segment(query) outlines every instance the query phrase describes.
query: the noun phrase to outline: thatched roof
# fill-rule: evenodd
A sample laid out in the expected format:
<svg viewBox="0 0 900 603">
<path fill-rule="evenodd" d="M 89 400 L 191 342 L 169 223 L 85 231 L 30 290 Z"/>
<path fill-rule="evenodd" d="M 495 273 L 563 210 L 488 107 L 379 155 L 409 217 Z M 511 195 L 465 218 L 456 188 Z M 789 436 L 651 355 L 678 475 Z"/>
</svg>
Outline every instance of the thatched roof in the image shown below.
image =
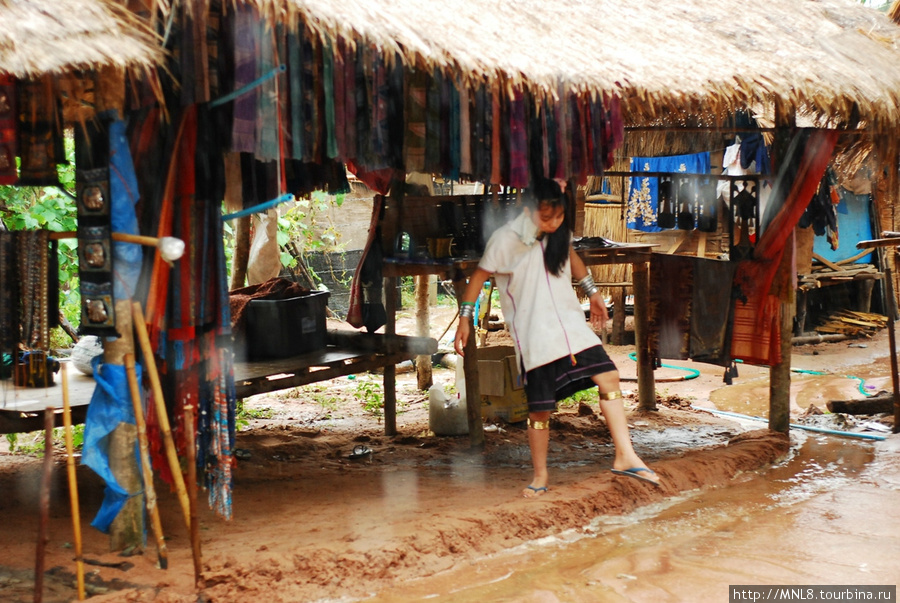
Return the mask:
<svg viewBox="0 0 900 603">
<path fill-rule="evenodd" d="M 161 49 L 149 29 L 131 13 L 112 0 L 0 0 L 0 71 L 20 77 L 33 77 L 45 74 L 100 67 L 128 68 L 153 65 L 161 62 Z"/>
<path fill-rule="evenodd" d="M 440 67 L 470 78 L 483 78 L 552 93 L 558 86 L 619 94 L 631 115 L 651 118 L 658 113 L 700 109 L 722 114 L 734 107 L 771 102 L 776 96 L 792 107 L 807 107 L 841 117 L 850 114 L 854 102 L 868 123 L 900 123 L 900 71 L 897 67 L 900 29 L 883 14 L 848 0 L 757 0 L 751 3 L 723 0 L 683 0 L 664 2 L 635 2 L 612 0 L 248 0 L 279 20 L 291 22 L 298 14 L 324 37 L 363 40 L 400 55 L 408 62 Z"/>
</svg>

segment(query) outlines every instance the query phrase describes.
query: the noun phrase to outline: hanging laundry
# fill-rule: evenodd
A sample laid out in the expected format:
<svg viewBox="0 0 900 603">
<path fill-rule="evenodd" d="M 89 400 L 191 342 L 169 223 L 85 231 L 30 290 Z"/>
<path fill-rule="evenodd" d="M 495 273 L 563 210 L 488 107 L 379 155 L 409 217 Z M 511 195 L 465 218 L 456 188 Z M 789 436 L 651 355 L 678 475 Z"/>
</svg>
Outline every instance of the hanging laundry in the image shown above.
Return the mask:
<svg viewBox="0 0 900 603">
<path fill-rule="evenodd" d="M 646 232 L 657 232 L 663 229 L 657 224 L 658 206 L 658 178 L 634 176 L 630 180 L 626 213 L 627 227 Z M 710 152 L 701 153 L 659 157 L 632 157 L 631 162 L 631 172 L 699 173 L 710 173 Z M 672 186 L 678 186 L 677 179 Z"/>
</svg>

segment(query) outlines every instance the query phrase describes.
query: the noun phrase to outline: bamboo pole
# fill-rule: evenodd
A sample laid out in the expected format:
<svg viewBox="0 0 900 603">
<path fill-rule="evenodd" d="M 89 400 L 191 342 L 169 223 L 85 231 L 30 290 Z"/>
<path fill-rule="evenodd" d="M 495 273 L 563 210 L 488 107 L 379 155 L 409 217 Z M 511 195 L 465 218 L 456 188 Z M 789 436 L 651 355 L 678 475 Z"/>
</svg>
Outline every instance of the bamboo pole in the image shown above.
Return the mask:
<svg viewBox="0 0 900 603">
<path fill-rule="evenodd" d="M 73 526 L 76 568 L 77 591 L 78 601 L 85 600 L 85 587 L 84 566 L 82 550 L 82 542 L 79 497 L 77 488 L 76 469 L 74 456 L 73 431 L 68 386 L 67 363 L 61 363 L 61 381 L 63 404 L 63 417 L 67 458 L 67 468 L 71 510 Z"/>
<path fill-rule="evenodd" d="M 135 366 L 135 359 L 133 354 L 129 353 L 124 356 L 125 364 L 137 429 L 146 507 L 150 519 L 157 545 L 159 568 L 164 569 L 168 568 L 167 547 L 165 542 L 158 509 L 151 464 L 146 426 L 138 381 Z"/>
<path fill-rule="evenodd" d="M 53 464 L 52 455 L 53 450 L 54 408 L 49 406 L 44 412 L 45 443 L 43 469 L 39 499 L 39 530 L 36 550 L 34 599 L 34 603 L 41 603 L 43 599 L 43 582 L 45 549 L 48 541 L 48 529 L 51 480 Z"/>
<path fill-rule="evenodd" d="M 898 372 L 898 364 L 896 348 L 895 322 L 896 310 L 896 298 L 894 293 L 892 276 L 890 267 L 885 267 L 885 281 L 888 295 L 887 296 L 889 307 L 888 329 L 890 350 L 891 372 L 892 381 L 894 418 L 893 433 L 900 433 L 900 372 Z"/>
<path fill-rule="evenodd" d="M 198 588 L 202 588 L 202 561 L 198 514 L 197 491 L 197 478 L 195 440 L 195 431 L 194 408 L 192 404 L 185 404 L 184 409 L 184 428 L 186 437 L 187 459 L 187 469 L 189 492 L 190 516 L 190 537 L 191 541 L 195 584 Z"/>
<path fill-rule="evenodd" d="M 154 359 L 153 353 L 142 309 L 139 302 L 133 302 L 132 305 L 134 325 L 142 352 L 146 361 L 147 370 L 152 389 L 157 418 L 162 432 L 164 445 L 169 466 L 175 482 L 176 489 L 188 530 L 191 530 L 190 505 L 182 471 L 175 447 L 165 406 L 161 383 Z"/>
</svg>

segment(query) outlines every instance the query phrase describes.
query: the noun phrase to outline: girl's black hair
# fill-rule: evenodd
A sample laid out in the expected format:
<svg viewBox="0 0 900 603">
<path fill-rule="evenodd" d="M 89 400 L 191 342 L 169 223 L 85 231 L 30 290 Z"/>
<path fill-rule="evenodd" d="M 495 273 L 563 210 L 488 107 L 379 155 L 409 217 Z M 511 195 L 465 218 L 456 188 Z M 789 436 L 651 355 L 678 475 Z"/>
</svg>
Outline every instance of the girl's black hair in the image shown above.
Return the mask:
<svg viewBox="0 0 900 603">
<path fill-rule="evenodd" d="M 571 230 L 567 195 L 563 191 L 558 183 L 551 179 L 541 179 L 535 184 L 533 197 L 536 212 L 543 205 L 554 208 L 561 207 L 564 213 L 564 220 L 561 226 L 554 232 L 545 234 L 546 245 L 544 249 L 544 263 L 547 270 L 554 276 L 558 276 L 569 257 Z"/>
</svg>

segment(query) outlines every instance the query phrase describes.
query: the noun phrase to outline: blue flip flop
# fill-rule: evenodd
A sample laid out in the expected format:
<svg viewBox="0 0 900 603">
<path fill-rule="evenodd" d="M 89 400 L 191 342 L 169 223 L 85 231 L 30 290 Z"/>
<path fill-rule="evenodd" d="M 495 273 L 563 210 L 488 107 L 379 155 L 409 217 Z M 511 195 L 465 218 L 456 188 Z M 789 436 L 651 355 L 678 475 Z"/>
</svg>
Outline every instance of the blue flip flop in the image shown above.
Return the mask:
<svg viewBox="0 0 900 603">
<path fill-rule="evenodd" d="M 626 470 L 611 469 L 612 473 L 637 479 L 641 481 L 649 483 L 660 488 L 660 483 L 640 474 L 642 471 L 655 476 L 657 475 L 653 470 L 642 467 L 634 467 Z"/>
<path fill-rule="evenodd" d="M 535 497 L 540 496 L 540 493 L 544 493 L 548 492 L 548 487 L 536 487 L 532 485 L 529 485 L 525 488 L 532 490 L 536 494 L 525 498 L 531 498 Z"/>
</svg>

